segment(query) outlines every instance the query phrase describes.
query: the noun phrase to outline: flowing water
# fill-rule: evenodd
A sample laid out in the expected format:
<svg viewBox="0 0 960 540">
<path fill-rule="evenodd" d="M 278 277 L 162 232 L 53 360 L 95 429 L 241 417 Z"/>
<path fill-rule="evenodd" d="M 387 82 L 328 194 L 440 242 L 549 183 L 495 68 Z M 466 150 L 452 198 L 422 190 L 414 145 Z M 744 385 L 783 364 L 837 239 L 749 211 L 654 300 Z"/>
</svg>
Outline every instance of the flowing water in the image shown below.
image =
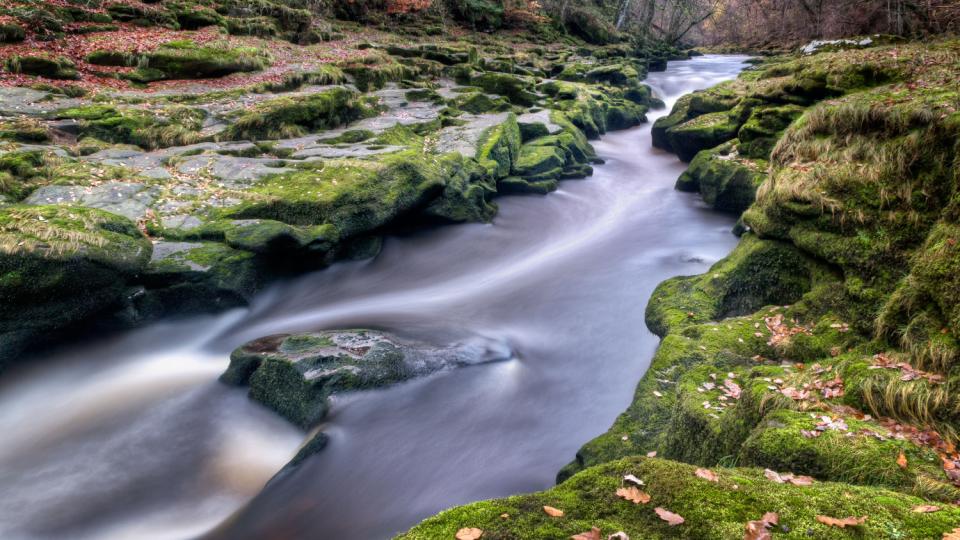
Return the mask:
<svg viewBox="0 0 960 540">
<path fill-rule="evenodd" d="M 673 183 L 684 167 L 674 156 L 652 149 L 649 124 L 608 135 L 594 145 L 605 161 L 588 180 L 564 182 L 554 195 L 499 198 L 500 211 L 494 223 L 450 226 L 386 240 L 382 254 L 370 261 L 345 263 L 277 285 L 256 298 L 250 308 L 213 316 L 177 320 L 71 347 L 0 379 L 0 539 L 57 539 L 308 538 L 383 539 L 446 507 L 476 500 L 547 488 L 582 443 L 603 432 L 626 406 L 658 343 L 642 322 L 645 304 L 655 285 L 672 275 L 701 273 L 734 247 L 733 218 L 707 210 L 694 196 L 673 191 Z M 323 428 L 332 439 L 328 448 L 263 488 L 303 442 L 305 434 L 246 398 L 245 391 L 217 383 L 234 346 L 269 333 L 347 327 L 372 327 L 443 344 L 468 340 L 511 348 L 512 360 L 444 372 L 386 389 L 338 397 Z M 744 56 L 708 56 L 670 64 L 667 72 L 651 74 L 647 81 L 670 106 L 682 94 L 732 78 L 744 67 Z M 651 121 L 666 111 L 652 111 Z"/>
</svg>

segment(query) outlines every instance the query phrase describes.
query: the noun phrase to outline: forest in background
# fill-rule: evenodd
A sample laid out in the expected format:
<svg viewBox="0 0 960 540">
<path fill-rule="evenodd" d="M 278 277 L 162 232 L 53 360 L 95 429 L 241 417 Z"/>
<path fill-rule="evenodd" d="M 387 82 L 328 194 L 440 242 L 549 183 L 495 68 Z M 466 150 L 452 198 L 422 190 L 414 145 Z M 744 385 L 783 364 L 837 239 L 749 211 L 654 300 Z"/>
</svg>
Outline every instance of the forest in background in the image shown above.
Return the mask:
<svg viewBox="0 0 960 540">
<path fill-rule="evenodd" d="M 548 28 L 568 32 L 596 44 L 610 43 L 634 38 L 646 41 L 665 41 L 671 44 L 755 47 L 793 46 L 807 41 L 877 33 L 915 38 L 927 35 L 956 32 L 960 25 L 960 3 L 956 0 L 353 0 L 315 6 L 338 18 L 373 23 L 427 17 L 441 22 L 455 19 L 478 30 Z"/>
</svg>

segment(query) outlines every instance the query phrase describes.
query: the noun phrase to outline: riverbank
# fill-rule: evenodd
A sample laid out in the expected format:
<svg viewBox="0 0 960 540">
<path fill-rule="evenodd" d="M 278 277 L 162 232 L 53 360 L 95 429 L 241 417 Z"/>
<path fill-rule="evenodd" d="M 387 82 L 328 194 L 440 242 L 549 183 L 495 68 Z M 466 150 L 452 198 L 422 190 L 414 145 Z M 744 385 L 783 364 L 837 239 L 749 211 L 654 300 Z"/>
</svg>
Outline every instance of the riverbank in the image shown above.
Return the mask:
<svg viewBox="0 0 960 540">
<path fill-rule="evenodd" d="M 676 187 L 701 192 L 708 204 L 743 215 L 740 246 L 704 275 L 666 280 L 654 293 L 647 310 L 647 325 L 664 339 L 629 408 L 607 433 L 586 444 L 558 477 L 562 484 L 549 491 L 456 508 L 424 522 L 404 537 L 431 538 L 455 534 L 462 528 L 479 528 L 490 538 L 555 538 L 598 530 L 597 539 L 619 532 L 644 537 L 732 538 L 768 530 L 778 537 L 844 538 L 859 535 L 881 538 L 946 538 L 960 520 L 956 406 L 956 306 L 949 286 L 957 257 L 951 232 L 955 219 L 957 114 L 956 89 L 957 42 L 943 41 L 836 51 L 770 60 L 737 80 L 684 98 L 654 128 L 654 142 L 693 162 Z M 616 490 L 632 486 L 645 494 L 631 502 Z M 685 518 L 679 525 L 653 511 L 656 506 Z M 544 513 L 543 505 L 560 509 L 562 518 Z M 762 521 L 764 512 L 776 512 L 777 521 Z"/>
<path fill-rule="evenodd" d="M 667 59 L 687 56 L 669 47 L 622 44 L 590 47 L 575 38 L 555 39 L 531 31 L 490 34 L 453 28 L 441 36 L 374 30 L 346 22 L 305 44 L 235 31 L 237 17 L 211 17 L 171 27 L 162 21 L 185 16 L 172 7 L 145 8 L 149 17 L 130 22 L 122 14 L 93 9 L 70 13 L 71 21 L 110 17 L 112 25 L 44 36 L 28 34 L 25 42 L 0 45 L 0 60 L 5 65 L 0 92 L 0 228 L 0 292 L 6 300 L 0 313 L 0 366 L 15 361 L 31 348 L 81 333 L 134 326 L 166 316 L 219 311 L 245 304 L 268 283 L 343 260 L 369 258 L 378 252 L 382 234 L 440 223 L 491 220 L 497 210 L 492 198 L 503 193 L 555 191 L 559 179 L 589 176 L 595 155 L 587 139 L 640 123 L 654 101 L 641 81 L 649 69 L 663 69 Z M 272 23 L 283 27 L 290 18 L 278 11 Z M 62 52 L 32 54 L 30 48 Z"/>
</svg>

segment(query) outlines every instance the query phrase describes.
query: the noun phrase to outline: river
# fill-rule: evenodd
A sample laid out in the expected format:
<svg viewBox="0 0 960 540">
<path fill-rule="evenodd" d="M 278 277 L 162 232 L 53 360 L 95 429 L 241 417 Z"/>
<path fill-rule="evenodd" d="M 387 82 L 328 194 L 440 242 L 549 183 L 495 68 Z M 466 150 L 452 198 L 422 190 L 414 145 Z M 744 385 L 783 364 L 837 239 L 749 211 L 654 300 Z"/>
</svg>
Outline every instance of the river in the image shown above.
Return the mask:
<svg viewBox="0 0 960 540">
<path fill-rule="evenodd" d="M 547 488 L 582 443 L 605 431 L 627 404 L 659 341 L 643 324 L 644 306 L 655 285 L 669 276 L 700 273 L 734 248 L 733 217 L 708 210 L 695 196 L 672 190 L 684 166 L 674 156 L 651 148 L 650 123 L 607 135 L 593 145 L 605 161 L 589 179 L 563 182 L 558 193 L 498 198 L 500 211 L 493 223 L 449 226 L 386 239 L 382 253 L 370 261 L 344 263 L 273 286 L 258 296 L 247 310 L 170 321 L 60 349 L 0 378 L 0 538 L 16 540 L 76 539 L 311 538 L 384 539 L 445 508 L 470 501 Z M 440 343 L 471 340 L 511 347 L 513 360 L 448 371 L 386 389 L 338 397 L 323 428 L 332 444 L 289 474 L 263 486 L 295 453 L 306 434 L 246 398 L 245 391 L 217 383 L 232 349 L 247 340 L 276 332 L 367 326 Z M 743 56 L 706 56 L 669 64 L 668 71 L 650 74 L 647 81 L 670 106 L 681 95 L 732 78 L 745 66 Z M 650 111 L 651 122 L 667 111 Z"/>
</svg>

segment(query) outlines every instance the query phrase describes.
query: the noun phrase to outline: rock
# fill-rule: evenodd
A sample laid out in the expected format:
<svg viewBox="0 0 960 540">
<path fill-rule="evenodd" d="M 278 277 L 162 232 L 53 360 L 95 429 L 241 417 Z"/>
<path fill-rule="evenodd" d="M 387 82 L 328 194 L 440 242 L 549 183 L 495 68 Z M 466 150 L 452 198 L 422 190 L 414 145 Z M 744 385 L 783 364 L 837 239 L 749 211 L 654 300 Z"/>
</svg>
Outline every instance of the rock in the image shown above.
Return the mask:
<svg viewBox="0 0 960 540">
<path fill-rule="evenodd" d="M 666 132 L 667 139 L 670 147 L 678 156 L 683 161 L 689 162 L 700 151 L 714 147 L 736 137 L 739 125 L 729 112 L 717 112 L 698 116 L 686 122 L 670 128 Z"/>
<path fill-rule="evenodd" d="M 266 277 L 266 272 L 253 253 L 235 249 L 217 242 L 190 242 L 160 241 L 154 244 L 152 258 L 141 279 L 147 289 L 147 296 L 140 301 L 138 307 L 142 317 L 155 317 L 168 314 L 212 312 L 245 304 L 260 288 Z"/>
<path fill-rule="evenodd" d="M 511 351 L 504 344 L 480 341 L 441 346 L 404 340 L 386 333 L 370 330 L 341 330 L 301 334 L 280 334 L 251 341 L 232 352 L 229 369 L 220 377 L 223 382 L 236 385 L 249 385 L 251 398 L 264 404 L 298 425 L 307 428 L 322 419 L 327 411 L 327 399 L 331 394 L 382 387 L 444 369 L 510 359 Z"/>
<path fill-rule="evenodd" d="M 787 105 L 776 107 L 757 107 L 753 109 L 748 119 L 740 129 L 738 135 L 740 152 L 747 157 L 755 159 L 769 159 L 772 150 L 784 130 L 797 118 L 801 115 L 804 109 L 795 105 Z"/>
<path fill-rule="evenodd" d="M 144 216 L 159 193 L 158 188 L 138 183 L 111 182 L 95 186 L 62 186 L 50 185 L 39 188 L 24 200 L 24 204 L 33 205 L 67 204 L 102 209 L 125 217 L 132 220 L 136 220 Z"/>
<path fill-rule="evenodd" d="M 17 358 L 22 349 L 55 331 L 62 330 L 124 302 L 124 285 L 145 268 L 151 256 L 151 244 L 127 218 L 97 209 L 54 205 L 41 206 L 12 205 L 0 208 L 0 301 L 0 342 L 16 343 L 16 347 L 0 347 L 0 367 Z"/>
<path fill-rule="evenodd" d="M 16 73 L 46 77 L 56 79 L 78 79 L 79 77 L 76 67 L 71 61 L 65 58 L 54 58 L 43 56 L 13 56 L 7 60 L 6 66 L 9 71 Z"/>
<path fill-rule="evenodd" d="M 739 215 L 753 203 L 757 189 L 766 177 L 766 162 L 746 159 L 738 154 L 738 141 L 734 140 L 712 149 L 702 151 L 697 154 L 686 171 L 678 179 L 676 189 L 683 191 L 699 191 L 707 204 L 714 208 Z"/>
</svg>

